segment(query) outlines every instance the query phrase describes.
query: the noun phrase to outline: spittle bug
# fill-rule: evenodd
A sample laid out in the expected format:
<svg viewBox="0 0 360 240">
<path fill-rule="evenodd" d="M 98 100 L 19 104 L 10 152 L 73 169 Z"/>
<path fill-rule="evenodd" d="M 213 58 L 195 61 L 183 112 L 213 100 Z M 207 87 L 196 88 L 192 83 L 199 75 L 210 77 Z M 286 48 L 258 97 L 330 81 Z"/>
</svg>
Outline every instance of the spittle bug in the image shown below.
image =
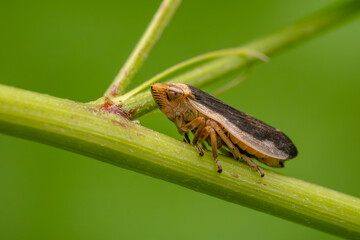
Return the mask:
<svg viewBox="0 0 360 240">
<path fill-rule="evenodd" d="M 190 130 L 194 135 L 192 143 L 198 150 L 200 155 L 203 156 L 203 151 L 198 142 L 206 142 L 211 146 L 214 159 L 217 165 L 218 173 L 222 173 L 222 167 L 218 159 L 218 149 L 224 148 L 232 153 L 235 159 L 241 158 L 263 176 L 265 172 L 251 159 L 254 158 L 269 166 L 279 168 L 284 166 L 284 161 L 293 158 L 297 156 L 297 149 L 290 139 L 282 132 L 247 114 L 230 106 L 207 93 L 195 87 L 186 84 L 174 83 L 165 84 L 163 83 L 156 83 L 151 86 L 152 94 L 155 101 L 162 112 L 166 115 L 168 119 L 175 123 L 179 133 L 184 136 L 184 141 L 191 143 L 188 134 Z"/>
</svg>

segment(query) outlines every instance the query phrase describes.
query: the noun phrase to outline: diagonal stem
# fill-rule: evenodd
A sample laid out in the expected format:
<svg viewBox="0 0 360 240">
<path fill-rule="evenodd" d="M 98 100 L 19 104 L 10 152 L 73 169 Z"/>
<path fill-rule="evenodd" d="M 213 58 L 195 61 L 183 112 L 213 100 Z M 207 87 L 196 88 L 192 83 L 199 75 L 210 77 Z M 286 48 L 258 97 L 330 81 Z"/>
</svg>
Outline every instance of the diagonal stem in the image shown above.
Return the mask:
<svg viewBox="0 0 360 240">
<path fill-rule="evenodd" d="M 315 36 L 324 31 L 331 28 L 349 18 L 360 11 L 360 1 L 354 0 L 344 2 L 323 10 L 313 15 L 291 25 L 266 37 L 244 45 L 242 49 L 253 49 L 268 56 L 273 55 L 289 47 Z M 231 55 L 218 58 L 210 62 L 201 65 L 169 80 L 168 82 L 178 82 L 190 84 L 198 87 L 217 80 L 227 74 L 237 72 L 241 72 L 260 59 L 253 56 L 248 56 L 244 57 L 239 55 Z M 123 105 L 125 110 L 135 112 L 132 118 L 137 118 L 153 110 L 156 106 L 149 91 L 145 91 L 138 94 L 120 103 Z"/>
<path fill-rule="evenodd" d="M 134 77 L 141 67 L 143 63 L 154 46 L 160 37 L 165 28 L 168 24 L 176 11 L 182 0 L 163 0 L 163 1 L 158 10 L 144 34 L 129 57 L 124 65 L 111 84 L 107 90 L 104 95 L 110 97 L 114 97 L 123 93 L 129 85 Z"/>
<path fill-rule="evenodd" d="M 204 61 L 213 59 L 228 55 L 234 55 L 249 56 L 257 58 L 263 61 L 269 61 L 268 57 L 260 52 L 251 49 L 237 48 L 231 49 L 225 49 L 217 51 L 206 53 L 187 60 L 175 65 L 172 67 L 158 74 L 149 80 L 125 94 L 120 96 L 113 99 L 114 102 L 124 101 L 133 96 L 144 90 L 150 88 L 151 84 L 155 83 L 180 70 L 186 67 L 203 62 Z"/>
</svg>

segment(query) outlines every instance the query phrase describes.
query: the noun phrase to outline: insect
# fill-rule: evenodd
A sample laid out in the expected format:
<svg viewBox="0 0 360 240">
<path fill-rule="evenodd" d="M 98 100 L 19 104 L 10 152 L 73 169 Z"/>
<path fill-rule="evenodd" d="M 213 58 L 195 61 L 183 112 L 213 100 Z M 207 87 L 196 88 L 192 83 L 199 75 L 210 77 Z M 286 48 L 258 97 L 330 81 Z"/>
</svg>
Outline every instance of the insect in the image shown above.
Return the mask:
<svg viewBox="0 0 360 240">
<path fill-rule="evenodd" d="M 200 156 L 203 156 L 203 149 L 197 144 L 207 142 L 210 147 L 211 145 L 213 157 L 217 165 L 218 172 L 222 173 L 222 167 L 218 159 L 218 149 L 228 151 L 230 151 L 235 159 L 241 158 L 263 176 L 265 172 L 251 159 L 253 158 L 269 166 L 277 168 L 284 167 L 284 161 L 293 158 L 297 156 L 297 149 L 290 139 L 282 132 L 247 114 L 228 105 L 220 100 L 201 90 L 190 85 L 177 83 L 156 83 L 151 86 L 152 95 L 156 103 L 169 120 L 175 123 L 179 133 L 184 136 L 184 142 L 191 143 L 188 134 L 191 131 L 194 135 L 192 143 L 199 151 Z"/>
</svg>

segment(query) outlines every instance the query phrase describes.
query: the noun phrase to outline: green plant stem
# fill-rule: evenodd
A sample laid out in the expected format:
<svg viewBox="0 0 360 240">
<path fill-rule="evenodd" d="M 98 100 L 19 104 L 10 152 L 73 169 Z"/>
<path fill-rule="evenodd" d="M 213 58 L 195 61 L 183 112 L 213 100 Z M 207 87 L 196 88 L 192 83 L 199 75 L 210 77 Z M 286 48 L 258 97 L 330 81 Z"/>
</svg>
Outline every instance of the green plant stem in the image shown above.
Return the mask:
<svg viewBox="0 0 360 240">
<path fill-rule="evenodd" d="M 245 45 L 241 48 L 246 49 L 254 49 L 268 56 L 273 55 L 293 45 L 301 42 L 317 35 L 323 31 L 333 27 L 359 12 L 360 8 L 360 1 L 355 0 L 353 1 L 346 1 L 341 4 L 336 5 L 295 23 L 294 24 L 266 37 Z M 240 56 L 232 55 L 219 58 L 210 62 L 197 67 L 171 79 L 167 82 L 178 82 L 190 84 L 199 87 L 214 81 L 227 74 L 237 71 L 241 72 L 245 68 L 247 68 L 259 59 L 253 56 Z M 152 110 L 156 107 L 149 90 L 138 94 L 133 97 L 128 99 L 121 103 L 127 111 L 135 111 L 133 118 L 139 117 Z"/>
<path fill-rule="evenodd" d="M 105 93 L 105 96 L 114 97 L 123 93 L 129 85 L 134 77 L 141 67 L 143 63 L 154 46 L 160 37 L 163 31 L 170 21 L 177 9 L 181 2 L 181 0 L 163 0 L 163 1 L 153 19 L 139 42 L 120 71 L 115 78 Z"/>
<path fill-rule="evenodd" d="M 22 137 L 52 145 L 85 155 L 121 167 L 129 169 L 172 182 L 197 191 L 258 210 L 347 238 L 360 238 L 360 200 L 356 198 L 306 182 L 292 178 L 264 169 L 266 177 L 262 178 L 252 168 L 245 164 L 223 156 L 219 157 L 224 170 L 222 174 L 218 174 L 210 152 L 206 152 L 204 157 L 199 156 L 197 150 L 190 145 L 141 126 L 131 121 L 100 110 L 97 106 L 57 98 L 50 96 L 0 85 L 0 132 Z"/>
<path fill-rule="evenodd" d="M 144 90 L 149 88 L 153 83 L 158 82 L 171 74 L 184 68 L 203 61 L 212 59 L 220 57 L 227 55 L 239 55 L 250 56 L 255 57 L 264 61 L 269 61 L 268 57 L 260 52 L 250 49 L 236 48 L 231 49 L 225 49 L 217 51 L 206 53 L 187 60 L 178 64 L 177 64 L 170 68 L 158 74 L 144 83 L 123 95 L 120 96 L 113 99 L 114 102 L 122 102 Z"/>
</svg>

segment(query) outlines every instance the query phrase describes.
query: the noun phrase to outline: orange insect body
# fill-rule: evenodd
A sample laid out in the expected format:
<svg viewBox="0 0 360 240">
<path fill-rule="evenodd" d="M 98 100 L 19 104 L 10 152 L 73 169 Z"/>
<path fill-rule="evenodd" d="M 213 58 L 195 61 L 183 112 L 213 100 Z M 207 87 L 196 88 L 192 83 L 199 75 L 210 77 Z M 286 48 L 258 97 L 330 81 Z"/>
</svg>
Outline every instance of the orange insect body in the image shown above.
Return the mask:
<svg viewBox="0 0 360 240">
<path fill-rule="evenodd" d="M 222 172 L 222 168 L 220 163 L 217 158 L 218 154 L 217 149 L 227 147 L 236 159 L 242 158 L 248 164 L 264 176 L 263 170 L 258 165 L 253 162 L 251 158 L 254 158 L 267 165 L 273 167 L 284 167 L 284 161 L 293 158 L 297 155 L 297 149 L 289 138 L 279 130 L 274 128 L 251 116 L 230 106 L 225 103 L 201 90 L 189 85 L 183 84 L 164 84 L 158 83 L 151 86 L 153 96 L 155 101 L 161 110 L 177 127 L 180 134 L 183 135 L 186 142 L 190 143 L 188 132 L 192 132 L 194 136 L 192 143 L 199 151 L 200 155 L 204 155 L 202 149 L 197 143 L 206 141 L 211 146 L 214 158 L 217 164 L 218 172 Z"/>
</svg>

